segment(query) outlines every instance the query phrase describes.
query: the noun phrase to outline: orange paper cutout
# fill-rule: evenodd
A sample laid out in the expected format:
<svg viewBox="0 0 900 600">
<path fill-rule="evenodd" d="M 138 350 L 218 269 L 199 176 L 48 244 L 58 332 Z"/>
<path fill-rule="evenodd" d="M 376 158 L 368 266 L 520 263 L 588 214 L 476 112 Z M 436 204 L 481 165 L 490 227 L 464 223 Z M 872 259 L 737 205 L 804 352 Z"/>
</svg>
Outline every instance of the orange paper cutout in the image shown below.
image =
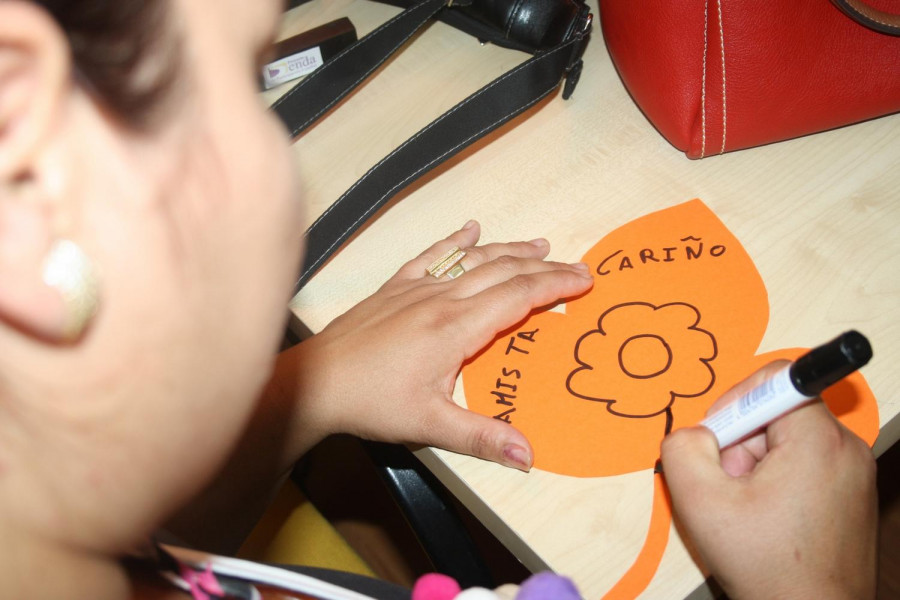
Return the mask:
<svg viewBox="0 0 900 600">
<path fill-rule="evenodd" d="M 502 335 L 462 369 L 466 401 L 470 410 L 512 423 L 528 437 L 534 449 L 534 467 L 566 475 L 586 477 L 617 475 L 654 467 L 661 439 L 671 429 L 696 424 L 715 400 L 737 382 L 773 359 L 798 357 L 805 349 L 787 349 L 755 355 L 768 323 L 768 296 L 759 272 L 739 242 L 702 202 L 697 199 L 636 219 L 605 236 L 583 258 L 596 276 L 591 292 L 565 305 L 565 313 L 546 311 L 534 313 L 520 325 Z M 823 393 L 824 399 L 836 417 L 871 445 L 878 435 L 878 406 L 864 378 L 857 372 Z M 648 585 L 668 540 L 669 507 L 656 495 L 648 538 L 636 562 L 610 594 L 616 597 L 634 596 Z M 823 338 L 840 333 L 823 331 Z"/>
<path fill-rule="evenodd" d="M 668 541 L 671 518 L 671 510 L 662 475 L 654 473 L 654 497 L 647 537 L 645 543 L 636 560 L 610 591 L 603 596 L 605 600 L 628 599 L 634 599 L 645 589 L 661 561 Z"/>
</svg>

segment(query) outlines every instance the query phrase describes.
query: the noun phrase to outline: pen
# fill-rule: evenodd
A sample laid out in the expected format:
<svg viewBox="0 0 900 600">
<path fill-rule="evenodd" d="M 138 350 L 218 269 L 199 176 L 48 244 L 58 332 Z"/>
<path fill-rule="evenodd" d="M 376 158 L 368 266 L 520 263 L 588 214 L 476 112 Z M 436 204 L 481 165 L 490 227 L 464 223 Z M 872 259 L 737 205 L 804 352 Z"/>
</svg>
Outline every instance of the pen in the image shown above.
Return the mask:
<svg viewBox="0 0 900 600">
<path fill-rule="evenodd" d="M 868 363 L 872 356 L 872 349 L 868 340 L 859 332 L 851 330 L 824 344 L 811 350 L 758 386 L 699 423 L 711 430 L 716 437 L 721 450 L 741 440 L 790 411 L 810 401 L 827 388 Z M 663 472 L 661 461 L 657 461 L 653 472 L 659 473 Z"/>
<path fill-rule="evenodd" d="M 851 330 L 824 344 L 811 350 L 758 386 L 699 423 L 715 433 L 720 448 L 725 448 L 737 442 L 783 415 L 814 398 L 827 388 L 866 364 L 872 358 L 872 350 L 869 342 L 861 333 Z"/>
</svg>

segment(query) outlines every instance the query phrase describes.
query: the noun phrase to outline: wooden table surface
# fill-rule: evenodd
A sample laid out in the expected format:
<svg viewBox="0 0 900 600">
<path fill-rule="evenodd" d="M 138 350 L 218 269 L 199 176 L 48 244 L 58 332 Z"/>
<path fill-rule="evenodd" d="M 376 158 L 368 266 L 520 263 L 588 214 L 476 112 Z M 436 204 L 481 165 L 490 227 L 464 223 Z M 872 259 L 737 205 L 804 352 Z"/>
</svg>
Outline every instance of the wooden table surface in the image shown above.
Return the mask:
<svg viewBox="0 0 900 600">
<path fill-rule="evenodd" d="M 900 403 L 895 392 L 900 382 L 900 206 L 900 115 L 760 148 L 692 161 L 670 146 L 642 115 L 620 82 L 596 25 L 579 85 L 569 102 L 554 96 L 405 192 L 319 272 L 290 305 L 299 322 L 314 333 L 375 290 L 404 262 L 472 217 L 480 221 L 485 242 L 547 238 L 552 243 L 551 259 L 573 263 L 608 232 L 640 216 L 700 197 L 744 245 L 769 289 L 769 325 L 758 351 L 815 344 L 839 331 L 857 327 L 870 337 L 877 355 L 864 374 L 879 402 L 881 433 L 875 449 L 879 455 L 900 437 Z M 652 487 L 650 470 L 613 477 L 575 478 L 537 470 L 524 474 L 476 459 L 424 448 L 416 454 L 530 570 L 551 569 L 573 577 L 586 598 L 599 598 L 616 583 L 638 554 L 647 531 Z M 374 163 L 453 104 L 526 58 L 520 53 L 489 46 L 438 22 L 411 43 L 372 80 L 297 141 L 293 149 L 311 219 L 322 212 Z M 366 0 L 315 0 L 286 14 L 283 37 L 347 15 L 362 36 L 398 12 L 397 8 Z M 705 597 L 704 578 L 673 529 L 663 561 L 641 598 Z M 264 93 L 270 103 L 290 84 Z M 461 384 L 457 385 L 456 400 L 465 405 Z"/>
</svg>

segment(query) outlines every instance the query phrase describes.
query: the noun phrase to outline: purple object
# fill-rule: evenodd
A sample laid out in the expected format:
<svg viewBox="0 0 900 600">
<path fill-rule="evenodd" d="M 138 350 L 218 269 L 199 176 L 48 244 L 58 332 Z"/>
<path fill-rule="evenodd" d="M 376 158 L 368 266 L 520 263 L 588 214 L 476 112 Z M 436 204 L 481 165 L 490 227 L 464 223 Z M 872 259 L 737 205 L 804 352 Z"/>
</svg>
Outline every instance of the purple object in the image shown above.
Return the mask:
<svg viewBox="0 0 900 600">
<path fill-rule="evenodd" d="M 530 577 L 521 584 L 519 591 L 514 600 L 583 600 L 581 596 L 571 579 L 549 572 L 541 572 Z"/>
</svg>

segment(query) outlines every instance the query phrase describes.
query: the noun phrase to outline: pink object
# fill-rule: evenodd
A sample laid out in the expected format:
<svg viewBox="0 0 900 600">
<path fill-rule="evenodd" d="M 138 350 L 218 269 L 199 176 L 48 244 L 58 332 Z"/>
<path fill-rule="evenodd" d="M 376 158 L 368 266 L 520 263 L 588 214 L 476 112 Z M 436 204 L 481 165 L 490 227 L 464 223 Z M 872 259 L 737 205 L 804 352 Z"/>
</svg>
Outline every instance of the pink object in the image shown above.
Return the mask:
<svg viewBox="0 0 900 600">
<path fill-rule="evenodd" d="M 452 577 L 437 573 L 430 573 L 422 576 L 417 580 L 413 588 L 412 593 L 411 600 L 452 600 L 460 593 L 461 589 L 458 583 Z"/>
<path fill-rule="evenodd" d="M 218 596 L 225 595 L 212 570 L 211 565 L 208 563 L 203 571 L 199 571 L 181 563 L 181 576 L 189 586 L 191 594 L 195 600 L 209 600 L 209 594 L 214 594 Z"/>
</svg>

